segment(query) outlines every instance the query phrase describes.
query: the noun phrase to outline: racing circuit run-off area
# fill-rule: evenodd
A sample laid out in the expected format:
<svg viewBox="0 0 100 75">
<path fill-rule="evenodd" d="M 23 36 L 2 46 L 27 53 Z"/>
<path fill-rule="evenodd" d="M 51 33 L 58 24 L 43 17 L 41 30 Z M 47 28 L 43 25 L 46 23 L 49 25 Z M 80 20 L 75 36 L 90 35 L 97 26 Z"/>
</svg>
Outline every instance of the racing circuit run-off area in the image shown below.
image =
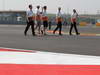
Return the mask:
<svg viewBox="0 0 100 75">
<path fill-rule="evenodd" d="M 47 52 L 48 53 L 44 52 L 37 51 L 17 49 L 4 48 L 0 48 L 0 75 L 67 75 L 65 74 L 70 75 L 86 75 L 84 74 L 92 75 L 99 75 L 100 73 L 100 66 L 95 65 L 95 63 L 96 62 L 100 63 L 100 58 L 87 56 L 75 55 L 60 54 Z M 70 65 L 72 64 L 74 63 L 79 64 L 81 65 Z M 71 63 L 69 62 L 68 64 L 68 61 L 70 58 L 71 62 Z M 94 65 L 86 65 L 88 64 L 94 64 Z M 95 60 L 95 61 L 94 63 L 93 60 Z M 69 63 L 71 64 L 69 65 L 68 65 Z M 47 58 L 44 57 L 46 56 Z M 52 59 L 55 58 L 57 59 Z M 63 63 L 60 62 L 62 61 Z M 59 60 L 58 58 L 59 56 Z M 67 63 L 66 61 L 67 59 Z"/>
</svg>

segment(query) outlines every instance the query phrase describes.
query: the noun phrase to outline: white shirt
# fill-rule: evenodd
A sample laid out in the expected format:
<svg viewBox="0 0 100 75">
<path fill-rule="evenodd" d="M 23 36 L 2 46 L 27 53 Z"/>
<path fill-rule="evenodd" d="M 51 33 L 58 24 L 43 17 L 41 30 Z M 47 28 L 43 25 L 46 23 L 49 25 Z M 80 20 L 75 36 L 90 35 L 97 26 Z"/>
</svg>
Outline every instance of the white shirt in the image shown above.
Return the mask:
<svg viewBox="0 0 100 75">
<path fill-rule="evenodd" d="M 62 17 L 62 13 L 60 12 L 58 12 L 56 16 L 57 18 L 61 18 Z"/>
<path fill-rule="evenodd" d="M 76 12 L 77 13 L 73 13 L 71 18 L 77 19 L 78 17 L 78 13 Z"/>
<path fill-rule="evenodd" d="M 28 10 L 30 11 L 27 11 L 27 17 L 32 17 L 34 14 L 32 10 Z"/>
<path fill-rule="evenodd" d="M 40 12 L 39 8 L 38 10 L 37 8 L 36 16 L 39 15 L 41 15 Z"/>
<path fill-rule="evenodd" d="M 42 14 L 43 17 L 46 17 L 47 15 L 47 13 L 45 9 Z"/>
</svg>

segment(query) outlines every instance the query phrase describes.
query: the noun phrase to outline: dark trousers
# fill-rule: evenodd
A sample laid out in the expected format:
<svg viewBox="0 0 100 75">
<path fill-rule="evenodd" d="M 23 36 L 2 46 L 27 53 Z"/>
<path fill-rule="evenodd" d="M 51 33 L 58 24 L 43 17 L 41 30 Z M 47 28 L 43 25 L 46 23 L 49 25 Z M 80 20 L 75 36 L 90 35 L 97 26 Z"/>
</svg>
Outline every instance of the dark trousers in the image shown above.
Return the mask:
<svg viewBox="0 0 100 75">
<path fill-rule="evenodd" d="M 71 23 L 71 25 L 70 32 L 68 33 L 72 34 L 72 32 L 73 26 L 77 35 L 78 34 L 77 25 L 76 27 L 76 22 L 75 22 Z"/>
<path fill-rule="evenodd" d="M 44 28 L 47 28 L 48 26 L 48 21 L 43 21 Z"/>
<path fill-rule="evenodd" d="M 58 22 L 56 29 L 55 28 L 54 33 L 59 29 L 59 34 L 61 34 L 62 28 L 62 22 Z"/>
<path fill-rule="evenodd" d="M 31 25 L 32 33 L 34 35 L 35 35 L 34 26 L 34 21 L 29 21 L 31 22 L 27 22 L 27 25 L 25 29 L 24 33 L 27 34 L 27 32 Z"/>
</svg>

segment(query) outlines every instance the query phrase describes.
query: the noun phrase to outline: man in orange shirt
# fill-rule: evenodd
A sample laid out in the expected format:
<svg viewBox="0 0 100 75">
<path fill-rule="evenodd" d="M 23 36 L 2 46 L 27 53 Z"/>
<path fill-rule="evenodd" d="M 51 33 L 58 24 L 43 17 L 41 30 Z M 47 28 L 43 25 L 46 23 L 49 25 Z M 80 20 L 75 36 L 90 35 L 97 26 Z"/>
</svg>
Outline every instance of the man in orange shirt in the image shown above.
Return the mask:
<svg viewBox="0 0 100 75">
<path fill-rule="evenodd" d="M 37 6 L 36 17 L 35 17 L 37 22 L 36 29 L 38 28 L 38 32 L 40 35 L 41 31 L 41 13 L 39 9 L 40 9 L 40 6 Z"/>
<path fill-rule="evenodd" d="M 47 10 L 47 6 L 44 6 L 42 12 L 42 16 L 43 24 L 44 28 L 43 26 L 43 31 L 44 35 L 46 35 L 46 31 L 48 26 L 48 21 Z"/>
<path fill-rule="evenodd" d="M 73 9 L 73 13 L 71 19 L 71 26 L 69 34 L 72 35 L 72 32 L 73 26 L 75 30 L 77 35 L 80 35 L 80 33 L 78 33 L 78 30 L 76 25 L 77 23 L 78 14 L 75 9 Z"/>
<path fill-rule="evenodd" d="M 58 10 L 57 17 L 56 15 L 57 27 L 56 28 L 53 32 L 54 35 L 55 33 L 59 28 L 59 35 L 62 35 L 61 30 L 62 32 L 62 18 L 61 7 L 59 7 Z"/>
</svg>

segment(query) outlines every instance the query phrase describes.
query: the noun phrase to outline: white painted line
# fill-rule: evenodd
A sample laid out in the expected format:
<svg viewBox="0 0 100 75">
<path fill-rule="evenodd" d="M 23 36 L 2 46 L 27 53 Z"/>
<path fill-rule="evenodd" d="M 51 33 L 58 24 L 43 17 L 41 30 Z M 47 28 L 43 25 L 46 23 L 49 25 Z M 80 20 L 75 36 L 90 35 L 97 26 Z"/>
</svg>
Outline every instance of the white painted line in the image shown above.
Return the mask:
<svg viewBox="0 0 100 75">
<path fill-rule="evenodd" d="M 83 55 L 69 54 L 58 53 L 46 52 L 41 52 L 39 51 L 35 53 L 20 52 L 7 52 L 3 51 L 1 52 L 0 53 L 0 64 L 3 64 L 1 63 L 6 64 L 54 64 L 69 65 L 100 65 L 100 57 L 98 56 L 87 56 Z"/>
</svg>

